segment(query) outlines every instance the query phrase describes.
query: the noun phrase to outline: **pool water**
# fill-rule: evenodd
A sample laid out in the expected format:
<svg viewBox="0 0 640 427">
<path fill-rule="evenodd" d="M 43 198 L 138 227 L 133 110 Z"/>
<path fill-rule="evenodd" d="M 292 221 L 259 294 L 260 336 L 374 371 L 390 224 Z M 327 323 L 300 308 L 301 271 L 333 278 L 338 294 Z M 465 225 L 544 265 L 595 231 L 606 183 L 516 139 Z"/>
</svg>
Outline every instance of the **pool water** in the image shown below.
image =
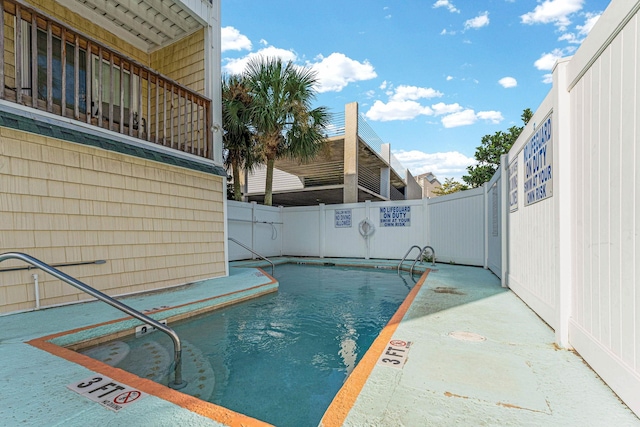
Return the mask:
<svg viewBox="0 0 640 427">
<path fill-rule="evenodd" d="M 395 271 L 286 264 L 277 267 L 275 275 L 280 284 L 279 291 L 170 326 L 177 332 L 184 344 L 183 357 L 183 371 L 185 378 L 197 370 L 197 381 L 191 381 L 189 394 L 280 427 L 317 426 L 327 408 L 345 380 L 406 297 L 414 283 L 398 276 Z M 142 337 L 125 340 L 128 354 L 117 366 L 130 372 L 162 382 L 172 355 L 172 344 L 163 334 L 153 333 Z"/>
</svg>

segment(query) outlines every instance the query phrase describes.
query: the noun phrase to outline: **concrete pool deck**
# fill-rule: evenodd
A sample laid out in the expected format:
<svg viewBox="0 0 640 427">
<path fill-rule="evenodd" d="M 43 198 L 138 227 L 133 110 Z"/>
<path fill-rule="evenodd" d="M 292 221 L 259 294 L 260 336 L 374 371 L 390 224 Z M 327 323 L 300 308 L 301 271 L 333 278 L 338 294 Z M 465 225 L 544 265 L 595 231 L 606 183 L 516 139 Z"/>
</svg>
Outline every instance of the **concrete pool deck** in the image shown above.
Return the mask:
<svg viewBox="0 0 640 427">
<path fill-rule="evenodd" d="M 513 293 L 500 287 L 499 280 L 489 271 L 480 268 L 438 264 L 416 291 L 412 301 L 393 323 L 392 339 L 412 342 L 402 369 L 376 363 L 381 353 L 370 351 L 358 366 L 334 401 L 323 422 L 325 426 L 447 426 L 451 425 L 520 426 L 640 426 L 640 421 L 575 353 L 555 347 L 553 331 Z M 72 330 L 90 340 L 97 324 L 110 327 L 125 316 L 103 302 L 86 303 L 0 317 L 0 385 L 0 421 L 7 426 L 91 425 L 208 426 L 264 425 L 256 420 L 228 411 L 99 363 L 87 363 L 85 355 L 76 360 L 46 351 L 31 344 L 41 338 Z M 277 286 L 270 278 L 251 268 L 232 269 L 231 276 L 158 293 L 128 297 L 124 302 L 159 319 L 206 306 L 271 291 Z M 67 387 L 94 375 L 103 375 L 148 394 L 117 412 L 112 411 Z M 334 263 L 394 268 L 397 262 L 349 260 L 282 258 L 276 262 Z M 249 267 L 257 262 L 241 262 L 233 265 Z M 63 345 L 69 334 L 57 338 Z"/>
</svg>

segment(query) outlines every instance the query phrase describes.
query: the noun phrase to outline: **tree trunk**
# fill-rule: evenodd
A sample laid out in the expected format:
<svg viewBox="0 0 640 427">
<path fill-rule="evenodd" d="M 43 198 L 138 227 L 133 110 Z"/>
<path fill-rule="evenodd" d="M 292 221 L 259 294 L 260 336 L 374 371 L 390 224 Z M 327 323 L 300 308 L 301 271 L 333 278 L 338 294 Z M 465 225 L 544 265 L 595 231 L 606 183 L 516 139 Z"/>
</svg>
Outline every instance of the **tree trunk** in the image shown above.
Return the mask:
<svg viewBox="0 0 640 427">
<path fill-rule="evenodd" d="M 272 206 L 272 200 L 273 178 L 273 174 L 275 159 L 269 156 L 267 160 L 267 165 L 265 186 L 264 205 L 268 206 Z"/>
<path fill-rule="evenodd" d="M 233 180 L 234 190 L 234 200 L 237 201 L 242 201 L 242 194 L 240 178 L 240 169 L 238 165 L 238 162 L 233 162 L 232 167 Z"/>
</svg>

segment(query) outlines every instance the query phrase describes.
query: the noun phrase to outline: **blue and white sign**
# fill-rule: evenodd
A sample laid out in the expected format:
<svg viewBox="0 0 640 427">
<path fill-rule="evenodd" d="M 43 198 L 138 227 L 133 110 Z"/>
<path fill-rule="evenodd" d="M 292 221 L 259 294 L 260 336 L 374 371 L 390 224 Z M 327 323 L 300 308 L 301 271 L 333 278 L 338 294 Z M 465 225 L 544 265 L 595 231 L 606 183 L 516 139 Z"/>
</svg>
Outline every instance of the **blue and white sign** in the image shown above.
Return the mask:
<svg viewBox="0 0 640 427">
<path fill-rule="evenodd" d="M 352 228 L 352 209 L 335 209 L 335 228 Z"/>
<path fill-rule="evenodd" d="M 524 169 L 525 173 L 524 184 L 524 205 L 528 206 L 552 196 L 552 183 L 553 171 L 552 152 L 553 148 L 552 143 L 552 120 L 550 115 L 537 129 L 524 148 Z"/>
<path fill-rule="evenodd" d="M 411 206 L 392 206 L 388 207 L 380 207 L 380 227 L 411 227 Z"/>
<path fill-rule="evenodd" d="M 509 175 L 509 196 L 510 212 L 517 211 L 518 207 L 518 163 L 517 158 L 509 165 L 508 173 Z"/>
</svg>

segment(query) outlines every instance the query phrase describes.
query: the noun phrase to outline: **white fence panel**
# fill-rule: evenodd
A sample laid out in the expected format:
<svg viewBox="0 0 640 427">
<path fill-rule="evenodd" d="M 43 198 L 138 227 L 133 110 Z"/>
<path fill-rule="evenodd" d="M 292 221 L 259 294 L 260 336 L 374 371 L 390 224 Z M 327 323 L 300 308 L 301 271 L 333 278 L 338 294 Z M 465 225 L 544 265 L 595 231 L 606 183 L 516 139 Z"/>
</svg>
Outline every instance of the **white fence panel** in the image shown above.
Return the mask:
<svg viewBox="0 0 640 427">
<path fill-rule="evenodd" d="M 235 239 L 264 256 L 280 256 L 282 249 L 282 216 L 279 208 L 260 205 L 253 203 L 245 203 L 233 201 L 227 201 L 227 212 L 228 236 Z M 233 242 L 228 243 L 229 261 L 253 258 L 252 253 Z"/>
<path fill-rule="evenodd" d="M 254 212 L 253 233 L 254 237 L 253 244 L 253 249 L 257 252 L 267 257 L 282 255 L 282 242 L 283 228 L 282 213 L 280 207 L 272 207 L 256 204 L 254 202 L 255 207 Z"/>
<path fill-rule="evenodd" d="M 370 204 L 370 218 L 376 228 L 374 233 L 370 238 L 370 258 L 391 259 L 396 259 L 400 260 L 412 245 L 423 247 L 429 243 L 426 231 L 427 219 L 425 205 L 427 199 L 387 202 L 376 202 Z M 437 256 L 439 254 L 438 248 L 434 247 Z M 417 249 L 411 256 L 417 256 Z"/>
<path fill-rule="evenodd" d="M 367 207 L 362 203 L 357 204 L 326 205 L 322 214 L 325 218 L 322 231 L 324 239 L 324 247 L 323 256 L 328 257 L 348 257 L 367 258 L 367 242 L 361 235 L 359 231 L 359 223 L 363 220 L 367 218 Z"/>
<path fill-rule="evenodd" d="M 320 245 L 321 241 L 320 222 L 325 220 L 320 214 L 320 210 L 318 206 L 312 206 L 308 207 L 289 207 L 283 209 L 283 220 L 285 227 L 283 234 L 283 255 L 302 256 L 321 256 Z"/>
<path fill-rule="evenodd" d="M 636 235 L 640 222 L 638 172 L 640 160 L 638 124 L 640 120 L 640 80 L 638 73 L 640 66 L 640 19 L 638 15 L 639 2 L 613 1 L 569 64 L 568 69 L 572 129 L 572 193 L 575 254 L 573 260 L 574 280 L 569 335 L 571 344 L 613 389 L 636 413 L 640 413 L 640 317 L 640 282 L 640 238 Z"/>
<path fill-rule="evenodd" d="M 435 249 L 437 260 L 441 262 L 452 262 L 458 264 L 484 266 L 485 260 L 485 205 L 483 188 L 474 189 L 435 198 L 429 199 L 430 235 L 430 244 Z"/>
<path fill-rule="evenodd" d="M 556 303 L 558 282 L 557 257 L 558 236 L 557 211 L 557 179 L 553 180 L 554 187 L 546 189 L 548 198 L 535 202 L 531 198 L 536 196 L 535 191 L 530 191 L 534 174 L 533 155 L 529 156 L 525 162 L 525 147 L 537 137 L 541 126 L 533 127 L 550 118 L 554 137 L 547 147 L 549 151 L 553 148 L 553 155 L 558 146 L 557 131 L 552 115 L 554 97 L 552 92 L 545 99 L 538 110 L 524 129 L 509 153 L 509 164 L 517 159 L 518 192 L 517 196 L 518 202 L 517 210 L 510 212 L 508 221 L 509 247 L 508 285 L 555 330 L 557 323 Z M 553 163 L 553 175 L 557 176 L 560 165 Z M 552 152 L 547 152 L 547 161 L 552 161 Z M 527 204 L 527 196 L 531 203 Z"/>
</svg>

